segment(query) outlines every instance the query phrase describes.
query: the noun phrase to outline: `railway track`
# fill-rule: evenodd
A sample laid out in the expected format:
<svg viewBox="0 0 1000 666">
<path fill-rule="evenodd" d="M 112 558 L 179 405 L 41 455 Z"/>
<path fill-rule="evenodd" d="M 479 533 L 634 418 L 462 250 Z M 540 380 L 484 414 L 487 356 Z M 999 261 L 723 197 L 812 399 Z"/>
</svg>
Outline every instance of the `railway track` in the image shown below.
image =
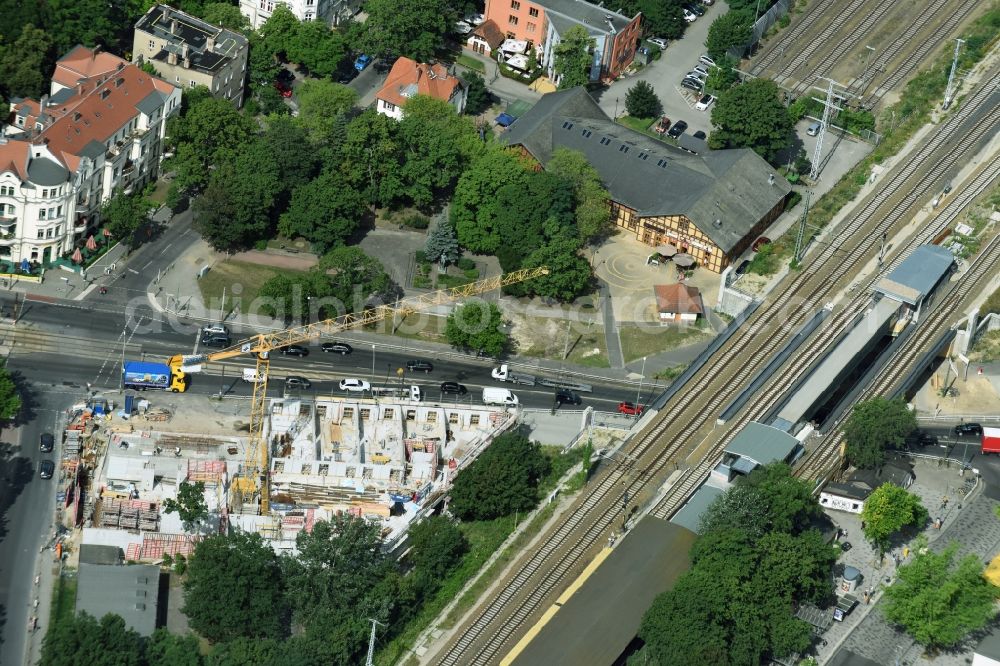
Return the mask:
<svg viewBox="0 0 1000 666">
<path fill-rule="evenodd" d="M 483 664 L 498 661 L 508 643 L 559 586 L 581 567 L 583 556 L 607 536 L 621 512 L 620 500 L 624 491 L 629 498 L 641 498 L 653 492 L 665 471 L 681 450 L 693 443 L 698 432 L 746 380 L 764 364 L 799 322 L 814 311 L 820 299 L 833 290 L 840 276 L 858 271 L 885 232 L 906 215 L 930 184 L 952 168 L 964 151 L 981 138 L 992 124 L 1000 121 L 1000 109 L 994 85 L 975 90 L 961 110 L 948 117 L 938 133 L 914 152 L 905 165 L 887 175 L 883 188 L 869 197 L 836 233 L 849 247 L 825 246 L 810 263 L 810 270 L 795 274 L 778 297 L 759 309 L 749 325 L 738 331 L 716 357 L 717 361 L 695 376 L 682 395 L 712 396 L 706 404 L 677 398 L 631 441 L 626 457 L 636 463 L 621 463 L 596 479 L 595 485 L 567 514 L 568 518 L 534 550 L 519 561 L 516 574 L 475 611 L 473 619 L 434 660 L 442 664 Z M 967 117 L 987 107 L 992 123 L 980 122 L 965 127 Z M 927 173 L 912 180 L 920 168 L 927 168 Z M 846 250 L 847 260 L 835 255 Z"/>
</svg>

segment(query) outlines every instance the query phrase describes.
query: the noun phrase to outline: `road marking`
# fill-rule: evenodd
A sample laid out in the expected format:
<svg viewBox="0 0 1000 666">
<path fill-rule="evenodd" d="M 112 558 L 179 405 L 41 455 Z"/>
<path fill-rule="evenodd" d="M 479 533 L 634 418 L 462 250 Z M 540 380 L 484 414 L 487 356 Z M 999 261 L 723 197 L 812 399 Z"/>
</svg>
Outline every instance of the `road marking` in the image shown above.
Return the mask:
<svg viewBox="0 0 1000 666">
<path fill-rule="evenodd" d="M 141 270 L 144 270 L 150 266 L 153 262 L 153 260 L 151 260 L 145 264 L 142 268 Z M 128 269 L 131 270 L 133 269 Z M 135 272 L 137 271 L 132 271 Z"/>
<path fill-rule="evenodd" d="M 164 308 L 159 304 L 153 292 L 147 292 L 147 298 L 151 306 L 156 312 L 160 313 L 164 312 Z"/>
<path fill-rule="evenodd" d="M 95 289 L 99 285 L 92 284 L 72 299 L 75 301 L 80 301 L 84 299 L 87 295 Z"/>
</svg>

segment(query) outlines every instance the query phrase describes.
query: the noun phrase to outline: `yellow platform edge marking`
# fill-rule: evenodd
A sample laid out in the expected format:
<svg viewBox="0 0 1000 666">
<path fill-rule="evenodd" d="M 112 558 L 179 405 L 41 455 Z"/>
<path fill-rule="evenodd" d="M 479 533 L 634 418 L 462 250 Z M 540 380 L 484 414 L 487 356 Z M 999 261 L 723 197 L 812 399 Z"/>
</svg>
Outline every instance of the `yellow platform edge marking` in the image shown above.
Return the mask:
<svg viewBox="0 0 1000 666">
<path fill-rule="evenodd" d="M 558 611 L 586 581 L 611 553 L 612 548 L 604 548 L 591 562 L 574 582 L 560 596 L 553 605 L 546 610 L 538 621 L 522 638 L 500 662 L 501 666 L 509 666 L 531 642 Z"/>
</svg>

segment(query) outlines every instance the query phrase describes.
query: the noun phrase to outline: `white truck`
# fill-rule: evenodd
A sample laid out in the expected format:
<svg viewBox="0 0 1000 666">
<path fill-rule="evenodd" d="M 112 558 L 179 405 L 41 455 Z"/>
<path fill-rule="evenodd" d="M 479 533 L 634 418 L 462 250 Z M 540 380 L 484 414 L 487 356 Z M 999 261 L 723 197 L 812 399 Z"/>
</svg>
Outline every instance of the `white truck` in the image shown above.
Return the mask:
<svg viewBox="0 0 1000 666">
<path fill-rule="evenodd" d="M 516 406 L 520 403 L 517 397 L 511 390 L 505 388 L 489 387 L 484 387 L 482 398 L 482 402 L 487 405 Z"/>
<path fill-rule="evenodd" d="M 504 382 L 533 386 L 536 384 L 536 379 L 533 375 L 519 374 L 512 373 L 506 363 L 492 370 L 491 375 L 494 379 Z"/>
</svg>

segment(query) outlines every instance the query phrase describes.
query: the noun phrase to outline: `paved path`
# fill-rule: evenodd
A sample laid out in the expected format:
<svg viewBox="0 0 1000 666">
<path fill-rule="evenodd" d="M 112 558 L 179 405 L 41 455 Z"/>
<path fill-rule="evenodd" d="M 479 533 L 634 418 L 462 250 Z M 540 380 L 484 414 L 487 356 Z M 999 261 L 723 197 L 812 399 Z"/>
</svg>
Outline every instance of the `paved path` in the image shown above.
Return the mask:
<svg viewBox="0 0 1000 666">
<path fill-rule="evenodd" d="M 603 314 L 605 334 L 609 363 L 612 368 L 625 368 L 624 356 L 621 344 L 620 336 L 612 305 L 609 286 L 600 280 L 601 308 Z"/>
</svg>

